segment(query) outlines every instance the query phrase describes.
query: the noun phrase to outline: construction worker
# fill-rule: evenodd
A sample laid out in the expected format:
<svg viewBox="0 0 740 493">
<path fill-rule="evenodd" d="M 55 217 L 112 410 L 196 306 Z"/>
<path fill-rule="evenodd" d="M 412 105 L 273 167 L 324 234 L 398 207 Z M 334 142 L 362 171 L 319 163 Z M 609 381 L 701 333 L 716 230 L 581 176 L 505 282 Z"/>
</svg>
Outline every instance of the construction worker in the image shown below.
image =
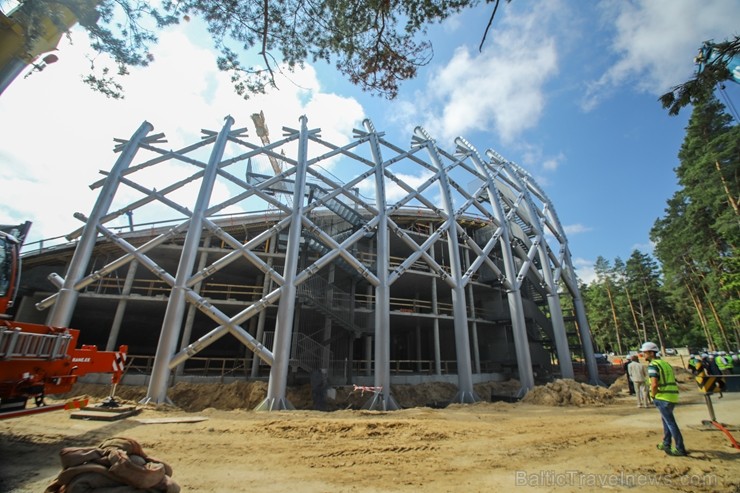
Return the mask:
<svg viewBox="0 0 740 493">
<path fill-rule="evenodd" d="M 679 391 L 673 369 L 670 364 L 659 358 L 659 348 L 654 342 L 645 342 L 640 349 L 648 363 L 648 377 L 650 381 L 650 394 L 656 407 L 660 411 L 664 432 L 663 441 L 656 447 L 671 456 L 686 456 L 687 454 L 681 433 L 673 413 L 674 408 L 679 399 Z M 675 446 L 670 446 L 673 440 Z"/>
<path fill-rule="evenodd" d="M 637 408 L 649 408 L 648 403 L 646 381 L 647 375 L 646 368 L 640 363 L 637 355 L 633 355 L 627 368 L 628 372 L 628 378 L 634 383 L 635 391 L 637 398 Z"/>
<path fill-rule="evenodd" d="M 720 351 L 715 359 L 718 368 L 721 374 L 726 375 L 731 375 L 733 366 L 732 359 L 726 355 L 725 351 Z"/>
<path fill-rule="evenodd" d="M 695 368 L 698 361 L 699 361 L 699 357 L 695 354 L 691 354 L 689 358 L 688 363 L 687 369 L 691 371 Z"/>
</svg>

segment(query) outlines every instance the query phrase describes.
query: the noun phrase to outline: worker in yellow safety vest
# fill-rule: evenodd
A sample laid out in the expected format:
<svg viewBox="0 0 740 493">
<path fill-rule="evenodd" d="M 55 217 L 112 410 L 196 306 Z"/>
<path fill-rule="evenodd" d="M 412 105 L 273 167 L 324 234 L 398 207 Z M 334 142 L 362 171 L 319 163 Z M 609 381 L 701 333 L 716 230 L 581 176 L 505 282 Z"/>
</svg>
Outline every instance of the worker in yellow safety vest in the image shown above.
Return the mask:
<svg viewBox="0 0 740 493">
<path fill-rule="evenodd" d="M 668 363 L 658 357 L 659 349 L 654 342 L 645 342 L 640 349 L 648 363 L 648 377 L 650 381 L 650 394 L 656 408 L 660 411 L 664 432 L 663 441 L 658 446 L 658 450 L 663 450 L 666 454 L 674 456 L 686 456 L 687 454 L 681 433 L 673 413 L 674 408 L 679 399 L 679 391 L 673 369 Z M 673 441 L 675 445 L 671 446 Z"/>
</svg>

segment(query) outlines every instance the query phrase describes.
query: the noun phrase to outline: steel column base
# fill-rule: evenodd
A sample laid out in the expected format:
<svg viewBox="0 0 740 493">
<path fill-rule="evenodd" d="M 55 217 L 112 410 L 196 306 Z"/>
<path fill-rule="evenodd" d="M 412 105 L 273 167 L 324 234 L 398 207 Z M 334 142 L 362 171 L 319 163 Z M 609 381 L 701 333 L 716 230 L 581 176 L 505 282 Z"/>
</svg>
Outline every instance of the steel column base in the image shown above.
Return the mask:
<svg viewBox="0 0 740 493">
<path fill-rule="evenodd" d="M 385 411 L 400 410 L 401 408 L 395 400 L 392 395 L 388 395 L 388 400 L 384 399 L 383 393 L 376 393 L 372 398 L 365 403 L 362 407 L 363 410 L 378 410 Z"/>
<path fill-rule="evenodd" d="M 159 401 L 152 397 L 147 396 L 140 400 L 137 404 L 144 405 L 155 405 L 160 404 L 171 405 L 175 405 L 169 397 L 165 395 L 164 399 L 163 401 Z"/>
<path fill-rule="evenodd" d="M 270 398 L 268 397 L 260 404 L 253 410 L 258 411 L 272 411 L 291 410 L 295 410 L 295 407 L 285 398 Z"/>
<path fill-rule="evenodd" d="M 473 403 L 481 401 L 481 398 L 473 391 L 458 391 L 454 398 L 452 399 L 451 403 L 458 403 L 462 404 Z"/>
<path fill-rule="evenodd" d="M 515 395 L 516 398 L 520 400 L 524 398 L 530 389 L 524 386 L 521 386 Z"/>
<path fill-rule="evenodd" d="M 608 387 L 608 385 L 600 379 L 597 377 L 595 378 L 589 378 L 589 385 L 603 387 Z"/>
</svg>

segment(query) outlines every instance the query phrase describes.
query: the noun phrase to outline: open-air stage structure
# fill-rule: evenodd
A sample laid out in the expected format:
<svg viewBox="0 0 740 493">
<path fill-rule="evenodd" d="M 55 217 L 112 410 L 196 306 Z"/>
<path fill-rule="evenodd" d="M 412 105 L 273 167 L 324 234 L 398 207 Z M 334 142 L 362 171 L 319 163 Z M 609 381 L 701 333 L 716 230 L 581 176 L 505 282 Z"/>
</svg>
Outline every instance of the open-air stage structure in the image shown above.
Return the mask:
<svg viewBox="0 0 740 493">
<path fill-rule="evenodd" d="M 457 403 L 478 401 L 473 385 L 483 380 L 518 378 L 523 394 L 541 380 L 574 377 L 574 357 L 585 367 L 590 384 L 599 380 L 591 336 L 563 228 L 549 199 L 527 171 L 490 149 L 481 154 L 462 137 L 451 151 L 440 148 L 424 129 L 416 127 L 409 146 L 394 145 L 366 119 L 347 144 L 327 143 L 303 116 L 297 129 L 283 127 L 284 135 L 271 143 L 264 122 L 254 115 L 259 143 L 229 117 L 219 131 L 203 131 L 203 139 L 174 151 L 165 147 L 166 140 L 145 121 L 129 140 L 118 141 L 116 163 L 93 188 L 100 192 L 89 215 L 77 214 L 84 226 L 69 235 L 63 245 L 25 250 L 22 300 L 16 318 L 82 330 L 81 342 L 111 348 L 127 343 L 131 359 L 150 362 L 135 367 L 148 388 L 146 401 L 164 402 L 173 381 L 220 370 L 220 378 L 269 379 L 267 397 L 260 409 L 291 409 L 285 389 L 293 381 L 307 381 L 312 372 L 320 371 L 334 384 L 357 384 L 375 387 L 365 407 L 372 409 L 396 409 L 390 384 L 445 380 L 458 384 Z"/>
</svg>

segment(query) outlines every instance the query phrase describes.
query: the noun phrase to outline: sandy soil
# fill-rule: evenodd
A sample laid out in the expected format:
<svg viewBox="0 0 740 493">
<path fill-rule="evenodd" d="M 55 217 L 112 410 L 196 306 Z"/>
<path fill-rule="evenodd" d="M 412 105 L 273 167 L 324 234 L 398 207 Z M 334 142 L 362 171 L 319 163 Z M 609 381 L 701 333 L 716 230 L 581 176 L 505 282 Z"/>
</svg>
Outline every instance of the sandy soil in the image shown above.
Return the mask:
<svg viewBox="0 0 740 493">
<path fill-rule="evenodd" d="M 275 492 L 488 492 L 516 486 L 528 491 L 594 491 L 603 487 L 616 492 L 648 487 L 650 492 L 740 492 L 740 453 L 720 431 L 707 431 L 701 422 L 709 417 L 704 398 L 684 374 L 682 403 L 675 411 L 691 456 L 672 458 L 655 449 L 663 433 L 656 409 L 638 409 L 620 379 L 609 390 L 561 380 L 533 390 L 525 400 L 517 403 L 485 402 L 469 405 L 451 405 L 445 408 L 415 407 L 389 413 L 348 409 L 369 398 L 340 388 L 332 412 L 302 410 L 279 412 L 256 412 L 249 410 L 264 397 L 264 385 L 189 386 L 180 384 L 169 394 L 179 406 L 144 406 L 140 415 L 113 422 L 72 419 L 64 410 L 0 421 L 0 492 L 42 492 L 60 471 L 59 452 L 65 446 L 96 446 L 108 437 L 123 436 L 138 440 L 148 454 L 172 465 L 174 479 L 186 492 L 236 492 L 261 490 Z M 393 389 L 402 406 L 437 404 L 454 395 L 454 386 L 428 385 Z M 740 426 L 740 393 L 712 399 L 718 421 Z M 139 419 L 174 417 L 207 417 L 204 421 L 188 423 L 142 424 Z M 288 397 L 294 404 L 310 406 L 310 388 L 292 390 Z M 514 383 L 476 386 L 476 392 L 486 396 L 514 388 Z M 79 394 L 104 396 L 108 389 L 90 385 L 74 389 Z M 123 387 L 118 397 L 134 399 L 146 389 Z"/>
</svg>

